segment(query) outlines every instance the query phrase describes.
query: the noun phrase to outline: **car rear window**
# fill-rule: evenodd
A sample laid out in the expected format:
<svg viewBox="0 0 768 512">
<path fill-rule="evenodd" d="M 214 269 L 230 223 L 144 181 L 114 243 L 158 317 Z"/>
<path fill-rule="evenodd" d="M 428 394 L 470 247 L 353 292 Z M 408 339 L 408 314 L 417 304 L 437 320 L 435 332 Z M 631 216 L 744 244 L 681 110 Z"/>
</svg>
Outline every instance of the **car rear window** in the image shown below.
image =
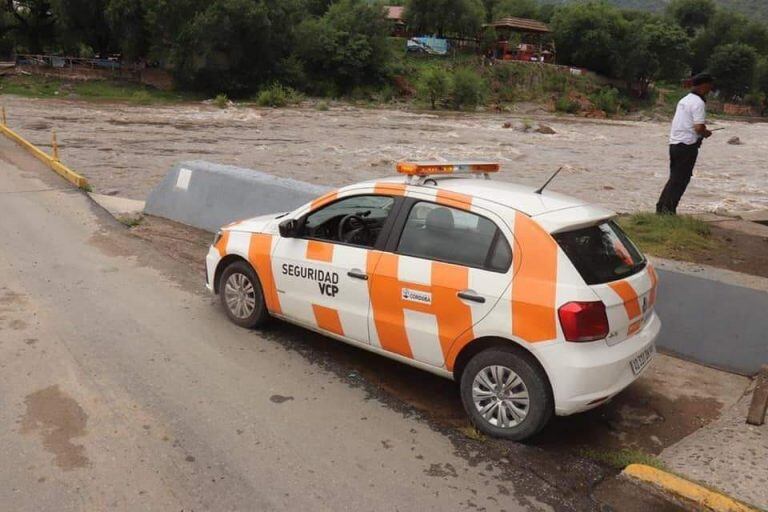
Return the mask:
<svg viewBox="0 0 768 512">
<path fill-rule="evenodd" d="M 622 279 L 639 272 L 646 264 L 645 258 L 615 222 L 610 221 L 598 225 L 566 232 L 554 234 L 554 237 L 588 285 L 602 284 Z"/>
</svg>

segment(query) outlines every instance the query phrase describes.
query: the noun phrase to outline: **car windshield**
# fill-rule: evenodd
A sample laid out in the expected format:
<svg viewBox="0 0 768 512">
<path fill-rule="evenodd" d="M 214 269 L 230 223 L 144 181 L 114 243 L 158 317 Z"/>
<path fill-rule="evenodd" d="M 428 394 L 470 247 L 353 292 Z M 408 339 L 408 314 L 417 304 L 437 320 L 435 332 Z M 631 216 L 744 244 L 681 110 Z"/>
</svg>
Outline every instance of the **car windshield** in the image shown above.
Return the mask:
<svg viewBox="0 0 768 512">
<path fill-rule="evenodd" d="M 646 264 L 645 259 L 637 248 L 615 222 L 609 221 L 598 225 L 557 234 L 553 236 L 584 279 L 588 285 L 602 284 L 622 279 L 639 272 Z"/>
</svg>

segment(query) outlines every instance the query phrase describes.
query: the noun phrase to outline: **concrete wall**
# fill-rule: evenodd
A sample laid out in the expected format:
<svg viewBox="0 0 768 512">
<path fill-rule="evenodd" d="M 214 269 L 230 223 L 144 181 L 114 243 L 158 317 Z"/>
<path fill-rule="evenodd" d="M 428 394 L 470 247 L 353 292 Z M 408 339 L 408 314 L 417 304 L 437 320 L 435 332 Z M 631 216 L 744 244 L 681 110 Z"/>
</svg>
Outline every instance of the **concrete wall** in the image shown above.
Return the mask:
<svg viewBox="0 0 768 512">
<path fill-rule="evenodd" d="M 276 177 L 259 171 L 198 161 L 177 163 L 147 197 L 144 213 L 169 219 L 209 231 L 214 231 L 226 224 L 258 215 L 291 210 L 327 192 L 330 188 L 290 179 Z"/>
<path fill-rule="evenodd" d="M 768 286 L 763 278 L 714 269 L 670 262 L 656 263 L 659 276 L 657 311 L 663 323 L 658 345 L 660 349 L 687 359 L 717 368 L 746 375 L 755 375 L 762 364 L 768 363 Z"/>
</svg>

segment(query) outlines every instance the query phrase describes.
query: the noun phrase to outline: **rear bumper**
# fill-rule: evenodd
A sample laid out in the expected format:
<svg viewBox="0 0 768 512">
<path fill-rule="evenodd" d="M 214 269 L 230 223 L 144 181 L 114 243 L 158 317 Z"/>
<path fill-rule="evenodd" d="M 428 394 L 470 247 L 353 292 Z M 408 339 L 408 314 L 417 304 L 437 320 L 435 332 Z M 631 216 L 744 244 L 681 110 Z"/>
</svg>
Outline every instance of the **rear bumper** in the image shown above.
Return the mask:
<svg viewBox="0 0 768 512">
<path fill-rule="evenodd" d="M 633 372 L 629 362 L 650 347 L 654 347 L 660 331 L 661 323 L 655 312 L 643 329 L 630 338 L 614 346 L 608 346 L 605 341 L 590 343 L 567 343 L 555 345 L 543 350 L 540 354 L 543 358 L 552 383 L 555 401 L 555 411 L 557 415 L 564 416 L 588 410 L 600 405 L 620 392 L 640 377 L 652 363 L 651 360 L 637 376 Z"/>
</svg>

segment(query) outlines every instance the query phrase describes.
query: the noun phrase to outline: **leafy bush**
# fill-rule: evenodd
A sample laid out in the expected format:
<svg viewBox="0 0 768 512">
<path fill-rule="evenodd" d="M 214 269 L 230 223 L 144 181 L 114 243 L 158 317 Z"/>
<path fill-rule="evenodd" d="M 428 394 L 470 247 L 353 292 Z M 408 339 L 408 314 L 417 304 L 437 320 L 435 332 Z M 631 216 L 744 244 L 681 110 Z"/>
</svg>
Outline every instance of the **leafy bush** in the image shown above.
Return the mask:
<svg viewBox="0 0 768 512">
<path fill-rule="evenodd" d="M 559 112 L 571 113 L 572 114 L 578 112 L 580 108 L 578 103 L 570 99 L 566 96 L 560 96 L 557 100 L 555 104 L 555 109 Z"/>
<path fill-rule="evenodd" d="M 612 87 L 604 88 L 593 94 L 590 98 L 597 108 L 611 114 L 617 113 L 621 104 L 618 90 Z"/>
<path fill-rule="evenodd" d="M 474 107 L 483 102 L 487 94 L 487 85 L 482 78 L 475 70 L 466 67 L 457 69 L 452 75 L 451 94 L 455 108 Z"/>
<path fill-rule="evenodd" d="M 498 81 L 504 83 L 509 83 L 515 80 L 518 74 L 518 70 L 514 64 L 510 63 L 505 63 L 493 66 L 492 70 L 493 78 Z"/>
<path fill-rule="evenodd" d="M 276 82 L 259 92 L 256 101 L 259 106 L 268 107 L 282 107 L 300 101 L 301 97 L 295 90 L 289 87 L 286 87 L 281 84 Z"/>
<path fill-rule="evenodd" d="M 134 103 L 143 105 L 150 104 L 153 98 L 146 90 L 139 90 L 132 93 L 130 97 L 130 101 Z"/>
<path fill-rule="evenodd" d="M 709 61 L 709 69 L 717 78 L 717 84 L 725 100 L 742 97 L 749 92 L 755 81 L 758 65 L 758 55 L 753 47 L 739 43 L 720 45 L 713 53 Z"/>
<path fill-rule="evenodd" d="M 436 109 L 438 104 L 444 102 L 448 95 L 449 91 L 450 82 L 448 73 L 442 68 L 437 66 L 431 66 L 423 71 L 420 76 L 417 87 L 418 95 L 424 100 L 429 102 L 432 109 Z"/>
<path fill-rule="evenodd" d="M 340 90 L 348 91 L 357 85 L 379 83 L 388 74 L 391 57 L 389 37 L 389 26 L 381 6 L 353 0 L 339 0 L 331 5 L 322 17 L 305 19 L 296 29 L 296 54 L 303 63 L 304 70 L 314 77 L 333 81 Z"/>
<path fill-rule="evenodd" d="M 229 99 L 227 95 L 225 94 L 219 94 L 213 99 L 213 104 L 219 108 L 223 109 L 227 107 L 229 103 Z"/>
<path fill-rule="evenodd" d="M 554 73 L 547 73 L 544 78 L 542 85 L 544 90 L 548 92 L 553 92 L 564 93 L 568 88 L 568 76 L 562 73 L 556 72 Z"/>
</svg>

